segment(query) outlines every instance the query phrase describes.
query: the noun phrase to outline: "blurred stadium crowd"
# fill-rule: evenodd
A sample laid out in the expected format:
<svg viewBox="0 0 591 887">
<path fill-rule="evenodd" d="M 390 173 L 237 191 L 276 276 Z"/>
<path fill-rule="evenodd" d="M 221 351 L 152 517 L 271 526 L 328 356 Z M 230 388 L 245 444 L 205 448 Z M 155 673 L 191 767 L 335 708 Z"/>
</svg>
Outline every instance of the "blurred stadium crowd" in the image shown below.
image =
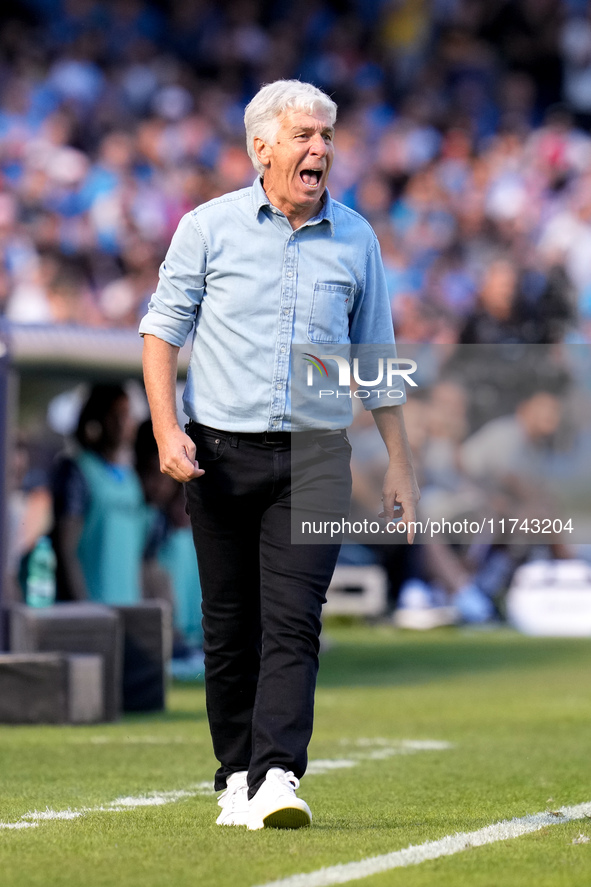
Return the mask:
<svg viewBox="0 0 591 887">
<path fill-rule="evenodd" d="M 154 288 L 166 248 L 181 216 L 199 203 L 252 182 L 255 175 L 244 145 L 243 109 L 262 82 L 295 77 L 314 82 L 333 96 L 339 105 L 335 160 L 329 184 L 332 195 L 367 217 L 380 239 L 399 343 L 584 344 L 591 341 L 591 11 L 587 0 L 149 0 L 5 0 L 0 11 L 0 319 L 29 324 L 79 324 L 101 328 L 137 328 Z M 566 385 L 559 410 L 553 390 L 537 403 L 532 432 L 518 401 L 474 420 L 473 377 L 445 381 L 408 407 L 409 430 L 427 504 L 437 494 L 465 514 L 463 495 L 479 484 L 460 457 L 466 440 L 488 419 L 511 418 L 515 443 L 524 464 L 548 455 L 576 465 L 573 454 L 587 451 L 591 436 L 578 394 Z M 352 563 L 381 561 L 389 572 L 391 607 L 404 580 L 420 581 L 419 593 L 434 581 L 458 606 L 463 620 L 478 622 L 496 617 L 489 600 L 506 588 L 515 565 L 532 554 L 530 547 L 482 545 L 461 551 L 443 541 L 440 545 L 349 550 Z M 355 462 L 357 509 L 372 511 L 376 494 Z M 44 532 L 54 519 L 46 476 L 25 491 L 44 489 Z M 360 450 L 366 438 L 362 413 L 352 431 Z M 556 544 L 549 557 L 571 556 Z M 487 452 L 500 453 L 495 437 Z"/>
<path fill-rule="evenodd" d="M 146 307 L 169 239 L 184 211 L 220 193 L 250 184 L 254 175 L 244 147 L 242 109 L 261 83 L 291 76 L 311 80 L 334 96 L 340 108 L 330 193 L 367 217 L 379 232 L 400 342 L 589 341 L 591 332 L 591 26 L 587 0 L 211 0 L 102 0 L 7 0 L 0 14 L 0 312 L 12 321 L 135 327 Z"/>
</svg>

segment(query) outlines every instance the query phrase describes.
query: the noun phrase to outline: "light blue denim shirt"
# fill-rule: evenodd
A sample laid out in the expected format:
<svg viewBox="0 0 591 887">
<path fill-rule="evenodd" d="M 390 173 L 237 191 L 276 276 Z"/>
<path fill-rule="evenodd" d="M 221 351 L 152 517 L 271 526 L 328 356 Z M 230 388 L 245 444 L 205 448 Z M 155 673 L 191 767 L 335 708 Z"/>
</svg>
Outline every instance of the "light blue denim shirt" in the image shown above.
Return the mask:
<svg viewBox="0 0 591 887">
<path fill-rule="evenodd" d="M 327 190 L 321 212 L 294 232 L 285 215 L 271 204 L 259 179 L 252 186 L 225 195 L 197 207 L 182 218 L 160 270 L 159 283 L 140 326 L 140 334 L 150 334 L 180 347 L 191 333 L 193 341 L 184 400 L 185 411 L 192 420 L 223 430 L 248 432 L 300 430 L 304 427 L 342 428 L 351 423 L 351 398 L 343 397 L 323 416 L 326 406 L 318 400 L 315 416 L 291 420 L 291 344 L 306 345 L 311 354 L 323 354 L 323 347 L 359 343 L 394 343 L 390 305 L 378 242 L 370 225 L 354 211 L 331 199 Z M 367 409 L 386 405 L 384 401 L 370 397 L 362 403 Z"/>
</svg>

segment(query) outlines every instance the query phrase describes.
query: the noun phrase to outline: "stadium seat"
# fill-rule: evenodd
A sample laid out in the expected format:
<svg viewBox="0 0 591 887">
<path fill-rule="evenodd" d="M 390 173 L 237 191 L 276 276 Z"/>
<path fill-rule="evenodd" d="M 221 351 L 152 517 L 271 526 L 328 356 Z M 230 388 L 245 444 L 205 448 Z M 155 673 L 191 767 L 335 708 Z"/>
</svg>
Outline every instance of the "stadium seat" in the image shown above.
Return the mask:
<svg viewBox="0 0 591 887">
<path fill-rule="evenodd" d="M 151 600 L 132 606 L 121 606 L 113 609 L 121 616 L 124 640 L 123 675 L 123 710 L 127 712 L 164 710 L 166 697 L 167 664 L 170 660 L 172 647 L 172 611 L 167 602 L 160 600 Z"/>
<path fill-rule="evenodd" d="M 57 653 L 32 653 L 20 654 L 0 654 L 0 724 L 83 724 L 96 723 L 104 720 L 104 700 L 103 657 L 99 655 L 65 655 Z"/>
<path fill-rule="evenodd" d="M 50 607 L 35 609 L 22 604 L 15 604 L 10 608 L 9 621 L 10 651 L 16 653 L 98 654 L 104 658 L 104 713 L 106 721 L 115 721 L 121 714 L 122 702 L 123 633 L 120 614 L 105 605 L 81 602 L 58 604 Z"/>
</svg>

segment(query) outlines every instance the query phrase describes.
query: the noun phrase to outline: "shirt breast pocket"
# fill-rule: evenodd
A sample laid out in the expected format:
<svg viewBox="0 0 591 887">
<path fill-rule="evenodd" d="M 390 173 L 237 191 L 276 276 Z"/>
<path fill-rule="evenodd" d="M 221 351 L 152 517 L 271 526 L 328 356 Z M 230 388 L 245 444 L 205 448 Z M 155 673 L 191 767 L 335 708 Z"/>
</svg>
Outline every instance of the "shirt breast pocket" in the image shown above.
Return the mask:
<svg viewBox="0 0 591 887">
<path fill-rule="evenodd" d="M 320 344 L 336 344 L 348 341 L 348 322 L 349 306 L 354 294 L 354 287 L 345 285 L 321 283 L 317 282 L 314 287 L 313 296 L 308 327 L 308 338 L 311 343 Z"/>
</svg>

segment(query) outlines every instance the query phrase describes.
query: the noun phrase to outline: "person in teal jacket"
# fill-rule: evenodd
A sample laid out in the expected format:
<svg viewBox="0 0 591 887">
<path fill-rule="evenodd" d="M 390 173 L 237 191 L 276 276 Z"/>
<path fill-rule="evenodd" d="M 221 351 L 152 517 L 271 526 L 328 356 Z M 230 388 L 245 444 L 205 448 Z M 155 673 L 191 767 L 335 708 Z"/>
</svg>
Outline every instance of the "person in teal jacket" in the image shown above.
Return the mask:
<svg viewBox="0 0 591 887">
<path fill-rule="evenodd" d="M 53 474 L 54 524 L 52 539 L 57 559 L 57 597 L 61 600 L 90 600 L 112 605 L 134 604 L 141 600 L 142 555 L 148 530 L 142 490 L 137 474 L 125 458 L 130 436 L 130 401 L 122 386 L 109 384 L 98 384 L 93 387 L 81 412 L 75 436 L 77 445 L 76 452 L 59 458 Z"/>
</svg>

